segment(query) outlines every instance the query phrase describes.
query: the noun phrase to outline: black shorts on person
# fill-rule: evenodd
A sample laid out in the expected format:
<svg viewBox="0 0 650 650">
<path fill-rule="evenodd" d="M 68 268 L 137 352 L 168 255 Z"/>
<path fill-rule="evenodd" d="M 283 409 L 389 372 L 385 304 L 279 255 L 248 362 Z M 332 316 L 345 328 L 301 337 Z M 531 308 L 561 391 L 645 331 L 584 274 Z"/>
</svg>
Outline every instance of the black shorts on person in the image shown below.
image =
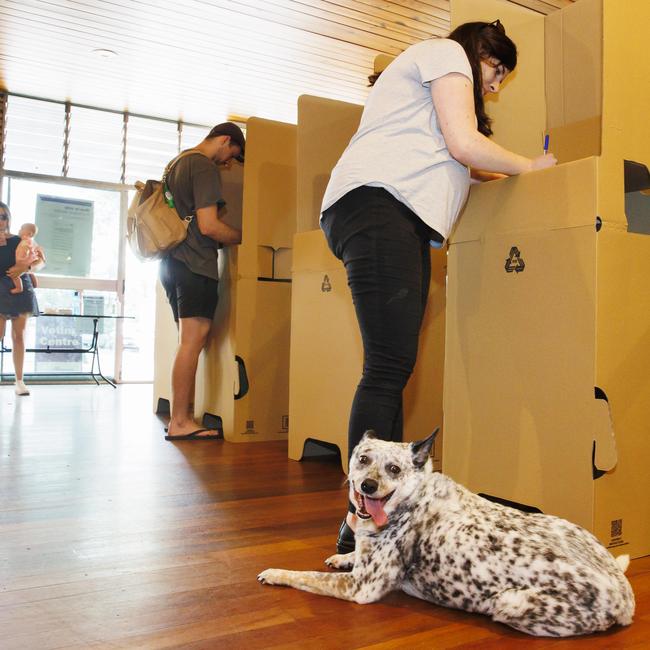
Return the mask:
<svg viewBox="0 0 650 650">
<path fill-rule="evenodd" d="M 212 320 L 218 303 L 218 281 L 209 277 L 197 274 L 188 269 L 186 265 L 169 256 L 160 261 L 160 278 L 173 312 L 174 319 L 177 323 L 180 318 L 200 317 Z"/>
</svg>

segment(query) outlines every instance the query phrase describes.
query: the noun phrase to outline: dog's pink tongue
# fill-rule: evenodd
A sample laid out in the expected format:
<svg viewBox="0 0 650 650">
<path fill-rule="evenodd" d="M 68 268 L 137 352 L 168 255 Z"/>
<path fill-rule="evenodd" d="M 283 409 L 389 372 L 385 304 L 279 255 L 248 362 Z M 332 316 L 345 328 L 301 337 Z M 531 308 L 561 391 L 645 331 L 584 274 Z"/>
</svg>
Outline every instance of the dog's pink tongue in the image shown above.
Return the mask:
<svg viewBox="0 0 650 650">
<path fill-rule="evenodd" d="M 366 510 L 371 516 L 376 525 L 381 527 L 387 524 L 388 520 L 384 510 L 382 501 L 379 499 L 372 499 L 365 496 L 365 506 Z"/>
</svg>

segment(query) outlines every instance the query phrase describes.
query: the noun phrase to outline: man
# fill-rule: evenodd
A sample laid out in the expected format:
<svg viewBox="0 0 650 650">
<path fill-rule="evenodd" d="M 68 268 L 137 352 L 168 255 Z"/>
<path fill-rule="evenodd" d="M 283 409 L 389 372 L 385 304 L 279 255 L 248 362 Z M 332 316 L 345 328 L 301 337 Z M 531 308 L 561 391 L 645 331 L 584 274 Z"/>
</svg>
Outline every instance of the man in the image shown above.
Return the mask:
<svg viewBox="0 0 650 650">
<path fill-rule="evenodd" d="M 194 395 L 195 378 L 199 355 L 207 340 L 218 299 L 218 274 L 217 259 L 219 245 L 233 245 L 241 243 L 241 231 L 230 226 L 221 220 L 219 211 L 225 204 L 222 198 L 218 165 L 228 163 L 233 159 L 243 162 L 245 142 L 241 129 L 230 121 L 215 126 L 204 140 L 193 149 L 198 153 L 186 156 L 179 160 L 168 175 L 167 184 L 180 217 L 193 215 L 185 240 L 168 254 L 160 263 L 160 277 L 179 329 L 179 343 L 172 370 L 172 388 L 171 417 L 166 440 L 217 438 L 217 431 L 198 428 L 193 419 L 192 406 Z"/>
</svg>

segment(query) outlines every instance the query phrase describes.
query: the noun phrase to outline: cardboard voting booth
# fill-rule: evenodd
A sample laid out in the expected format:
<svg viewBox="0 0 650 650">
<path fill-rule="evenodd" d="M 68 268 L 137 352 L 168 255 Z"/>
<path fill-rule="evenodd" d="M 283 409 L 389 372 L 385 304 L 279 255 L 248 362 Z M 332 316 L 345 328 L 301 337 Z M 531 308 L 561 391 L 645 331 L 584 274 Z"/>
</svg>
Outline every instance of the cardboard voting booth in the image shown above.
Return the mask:
<svg viewBox="0 0 650 650">
<path fill-rule="evenodd" d="M 591 530 L 614 554 L 629 553 L 633 558 L 650 553 L 650 398 L 648 369 L 650 365 L 650 227 L 650 173 L 650 129 L 646 120 L 650 97 L 650 63 L 644 53 L 650 14 L 650 3 L 641 1 L 579 0 L 574 5 L 536 21 L 545 38 L 546 116 L 552 152 L 558 152 L 560 166 L 474 188 L 450 244 L 448 266 L 447 325 L 444 397 L 445 427 L 443 470 L 473 491 L 566 518 Z"/>
<path fill-rule="evenodd" d="M 219 301 L 208 343 L 199 363 L 196 382 L 195 415 L 203 415 L 207 424 L 222 426 L 226 440 L 242 442 L 287 438 L 288 428 L 289 338 L 291 293 L 290 275 L 292 238 L 295 231 L 296 161 L 296 126 L 252 117 L 247 124 L 246 164 L 223 172 L 224 193 L 230 209 L 224 220 L 235 223 L 239 218 L 243 225 L 242 245 L 221 249 L 219 257 Z M 155 395 L 162 398 L 163 388 L 170 394 L 168 369 L 175 351 L 175 339 L 156 339 L 156 356 L 161 355 L 159 366 L 163 376 L 156 370 Z M 157 323 L 157 329 L 162 333 L 166 325 Z M 164 314 L 158 314 L 157 321 L 165 318 L 168 308 Z"/>
<path fill-rule="evenodd" d="M 294 239 L 292 283 L 289 457 L 298 460 L 303 456 L 305 442 L 313 440 L 334 445 L 340 450 L 343 468 L 347 471 L 348 442 L 347 433 L 351 403 L 362 371 L 363 350 L 344 265 L 330 252 L 323 233 L 317 228 L 322 198 L 331 171 L 358 126 L 362 107 L 317 97 L 302 96 L 299 101 L 298 146 L 298 225 L 303 224 L 307 231 L 297 233 Z M 417 365 L 404 393 L 404 441 L 421 439 L 442 423 L 442 381 L 444 346 L 445 250 L 432 251 L 432 274 L 429 299 L 421 334 Z M 435 463 L 440 466 L 441 438 L 436 444 Z"/>
<path fill-rule="evenodd" d="M 362 372 L 363 354 L 362 344 L 345 270 L 342 264 L 330 251 L 323 233 L 319 230 L 296 234 L 294 241 L 294 257 L 292 286 L 289 457 L 298 460 L 302 457 L 306 440 L 314 440 L 335 445 L 340 450 L 343 469 L 347 473 L 348 441 L 347 431 L 351 404 Z M 405 391 L 403 404 L 405 441 L 422 439 L 442 423 L 442 383 L 444 358 L 445 250 L 431 251 L 432 273 L 428 304 L 423 323 L 416 366 Z M 441 438 L 434 448 L 434 465 L 440 469 Z"/>
<path fill-rule="evenodd" d="M 153 402 L 154 412 L 169 415 L 171 400 L 171 373 L 178 343 L 178 329 L 173 317 L 164 289 L 159 280 L 156 284 L 156 309 L 154 335 L 154 363 Z M 239 229 L 242 229 L 243 168 L 241 164 L 234 163 L 230 168 L 222 168 L 220 173 L 222 186 L 222 193 L 227 206 L 222 209 L 222 216 L 228 224 Z M 218 307 L 219 318 L 223 320 L 223 312 L 227 313 L 230 301 L 229 294 L 222 288 L 227 285 L 226 279 L 230 276 L 232 266 L 236 276 L 236 248 L 221 248 L 219 256 L 220 292 Z M 200 356 L 197 374 L 197 385 L 203 370 L 204 354 Z M 200 418 L 203 414 L 195 401 L 195 415 Z"/>
</svg>

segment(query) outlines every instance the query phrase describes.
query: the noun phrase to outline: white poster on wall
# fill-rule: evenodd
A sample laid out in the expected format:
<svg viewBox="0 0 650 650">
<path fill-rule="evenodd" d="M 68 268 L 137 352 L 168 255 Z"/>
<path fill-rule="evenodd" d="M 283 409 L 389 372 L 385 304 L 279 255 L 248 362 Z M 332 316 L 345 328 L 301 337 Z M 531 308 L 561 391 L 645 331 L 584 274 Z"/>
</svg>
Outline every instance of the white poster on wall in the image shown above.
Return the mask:
<svg viewBox="0 0 650 650">
<path fill-rule="evenodd" d="M 92 201 L 43 195 L 38 194 L 36 205 L 36 222 L 38 233 L 35 239 L 45 252 L 47 264 L 42 273 L 68 276 L 87 277 L 90 271 L 94 210 L 94 202 Z"/>
</svg>

